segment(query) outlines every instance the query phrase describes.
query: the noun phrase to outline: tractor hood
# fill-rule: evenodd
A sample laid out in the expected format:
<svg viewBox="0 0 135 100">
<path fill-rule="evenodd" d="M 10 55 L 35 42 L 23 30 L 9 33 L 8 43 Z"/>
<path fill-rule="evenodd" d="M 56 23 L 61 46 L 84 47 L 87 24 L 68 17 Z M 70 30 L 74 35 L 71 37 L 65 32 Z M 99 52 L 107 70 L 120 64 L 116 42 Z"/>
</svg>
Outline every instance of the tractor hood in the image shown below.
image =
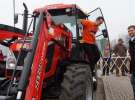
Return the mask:
<svg viewBox="0 0 135 100">
<path fill-rule="evenodd" d="M 10 26 L 2 24 L 0 24 L 0 40 L 7 39 L 5 38 L 19 37 L 23 37 L 24 35 L 24 34 L 23 30 Z"/>
</svg>

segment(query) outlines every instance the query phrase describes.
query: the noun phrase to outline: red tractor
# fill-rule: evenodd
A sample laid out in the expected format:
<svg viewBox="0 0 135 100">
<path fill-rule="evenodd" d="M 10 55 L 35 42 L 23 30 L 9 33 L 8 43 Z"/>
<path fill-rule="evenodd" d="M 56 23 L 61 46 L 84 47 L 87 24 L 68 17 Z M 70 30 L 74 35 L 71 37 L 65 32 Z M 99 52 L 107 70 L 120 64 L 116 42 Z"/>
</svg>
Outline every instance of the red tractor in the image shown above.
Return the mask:
<svg viewBox="0 0 135 100">
<path fill-rule="evenodd" d="M 32 36 L 30 35 L 21 34 L 30 32 L 23 31 L 20 35 L 14 31 L 14 34 L 17 34 L 17 38 L 13 37 L 11 42 L 8 44 L 17 45 L 14 39 L 18 40 L 19 39 L 25 39 L 21 45 L 23 45 L 19 50 L 18 56 L 16 62 L 9 62 L 9 65 L 12 65 L 12 73 L 10 69 L 11 76 L 4 79 L 0 81 L 0 100 L 57 100 L 93 100 L 93 84 L 92 73 L 90 65 L 85 54 L 79 41 L 81 36 L 80 29 L 78 26 L 78 19 L 87 19 L 88 15 L 81 10 L 78 6 L 71 4 L 56 4 L 52 5 L 49 5 L 45 7 L 37 9 L 33 12 L 33 33 L 30 45 L 28 48 L 23 48 L 26 43 L 27 38 Z M 18 66 L 20 61 L 23 61 L 22 66 L 24 67 L 18 71 Z M 26 15 L 23 22 L 27 22 L 27 17 Z M 13 33 L 7 33 L 11 35 Z M 13 48 L 14 46 L 9 45 Z M 12 30 L 7 30 L 10 32 Z M 12 37 L 8 35 L 6 36 Z M 6 42 L 2 42 L 3 44 Z"/>
</svg>

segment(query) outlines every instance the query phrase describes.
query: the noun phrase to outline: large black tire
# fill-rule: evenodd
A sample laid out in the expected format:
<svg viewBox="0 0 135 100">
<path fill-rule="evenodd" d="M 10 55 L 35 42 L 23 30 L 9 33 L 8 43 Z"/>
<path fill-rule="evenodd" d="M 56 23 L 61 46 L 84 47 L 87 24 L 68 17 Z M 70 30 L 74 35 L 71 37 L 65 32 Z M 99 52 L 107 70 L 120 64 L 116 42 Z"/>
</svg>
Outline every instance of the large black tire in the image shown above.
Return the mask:
<svg viewBox="0 0 135 100">
<path fill-rule="evenodd" d="M 82 64 L 78 63 L 80 64 L 73 64 L 67 67 L 67 69 L 64 75 L 64 78 L 61 86 L 62 86 L 61 94 L 59 98 L 59 100 L 93 100 L 93 87 L 92 76 L 90 68 L 90 66 L 86 64 Z"/>
</svg>

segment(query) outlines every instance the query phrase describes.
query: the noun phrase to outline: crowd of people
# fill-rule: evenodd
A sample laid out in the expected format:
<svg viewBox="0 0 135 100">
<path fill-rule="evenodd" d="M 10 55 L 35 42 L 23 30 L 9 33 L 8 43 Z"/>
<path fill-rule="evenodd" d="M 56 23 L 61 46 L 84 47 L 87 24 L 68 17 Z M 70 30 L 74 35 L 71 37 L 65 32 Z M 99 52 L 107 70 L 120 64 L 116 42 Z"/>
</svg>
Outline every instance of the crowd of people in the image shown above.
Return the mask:
<svg viewBox="0 0 135 100">
<path fill-rule="evenodd" d="M 135 91 L 135 25 L 130 25 L 127 29 L 128 33 L 130 37 L 129 44 L 129 48 L 126 48 L 125 44 L 124 46 L 124 42 L 121 38 L 117 40 L 119 41 L 118 42 L 114 47 L 112 51 L 117 58 L 117 60 L 116 62 L 112 62 L 114 63 L 111 70 L 113 72 L 114 69 L 116 69 L 116 75 L 119 76 L 121 70 L 122 75 L 125 76 L 127 72 L 128 73 L 131 75 L 131 81 L 133 88 L 134 93 Z M 84 49 L 84 50 L 88 56 L 89 61 L 93 71 L 95 69 L 95 65 L 98 61 L 100 57 L 99 51 L 97 45 L 96 46 L 96 41 L 95 37 L 98 30 L 98 28 L 104 21 L 103 17 L 98 17 L 95 22 L 93 22 L 90 20 L 80 20 L 81 23 L 83 27 L 82 36 L 81 44 L 82 42 Z M 109 74 L 109 65 L 111 60 L 112 60 L 110 55 L 107 55 L 107 52 L 105 52 L 105 56 L 103 57 L 103 65 L 107 63 L 107 67 L 106 65 L 103 69 L 103 75 L 107 72 L 108 76 Z M 123 62 L 123 61 L 127 55 L 127 51 L 128 51 L 130 55 L 129 60 L 130 58 L 130 66 L 128 69 Z M 107 48 L 109 52 L 109 44 L 107 44 Z M 105 60 L 106 63 L 104 63 Z M 117 66 L 117 67 L 115 66 L 116 64 Z"/>
<path fill-rule="evenodd" d="M 134 94 L 135 92 L 135 25 L 130 25 L 127 29 L 128 33 L 130 37 L 129 44 L 129 48 L 125 48 L 127 47 L 124 45 L 122 38 L 118 39 L 118 43 L 115 45 L 113 50 L 112 50 L 116 57 L 118 57 L 116 63 L 116 65 L 119 67 L 115 67 L 115 63 L 114 66 L 112 66 L 112 71 L 113 73 L 113 69 L 116 68 L 116 75 L 119 76 L 120 70 L 121 68 L 121 72 L 124 77 L 126 74 L 127 73 L 131 74 L 131 81 L 133 88 Z M 95 63 L 99 60 L 99 54 L 95 39 L 95 35 L 98 30 L 98 27 L 102 24 L 104 20 L 103 17 L 98 17 L 95 22 L 91 22 L 90 20 L 81 20 L 81 24 L 83 25 L 82 40 L 84 42 L 82 42 L 84 46 L 84 49 L 88 55 L 88 58 L 91 63 L 93 63 L 94 61 L 93 67 L 92 65 L 92 69 L 96 68 L 94 67 Z M 129 60 L 130 58 L 130 67 L 128 68 L 123 64 L 124 65 L 120 65 L 122 64 L 124 59 L 127 55 L 127 51 L 128 51 L 130 55 Z M 111 58 L 112 57 L 107 58 L 108 55 L 104 55 L 106 56 L 102 59 L 105 60 L 108 64 L 108 66 L 104 67 L 103 70 L 103 75 L 105 74 L 105 70 L 107 70 L 108 75 L 109 73 L 109 65 Z M 109 49 L 109 43 L 108 46 L 107 44 L 108 48 L 105 49 Z M 135 98 L 135 95 L 134 96 Z"/>
<path fill-rule="evenodd" d="M 120 76 L 120 70 L 122 75 L 123 76 L 128 75 L 131 79 L 131 83 L 133 88 L 134 96 L 135 97 L 135 29 L 135 25 L 130 25 L 127 29 L 129 37 L 130 35 L 129 44 L 129 48 L 127 48 L 124 44 L 124 42 L 122 38 L 120 38 L 118 39 L 118 43 L 116 44 L 112 50 L 113 57 L 110 58 L 110 56 L 106 54 L 105 54 L 103 58 L 104 58 L 103 65 L 105 64 L 104 62 L 108 63 L 106 65 L 105 67 L 104 65 L 103 71 L 103 75 L 109 75 L 109 72 L 113 72 L 115 68 L 116 70 L 116 76 Z M 111 61 L 112 59 L 113 65 L 111 68 L 110 70 L 110 65 L 109 67 Z M 129 64 L 129 66 L 126 66 L 127 61 L 131 62 Z M 114 56 L 115 60 L 113 58 Z M 129 53 L 129 57 L 128 55 Z M 135 99 L 134 97 L 134 100 L 135 100 Z"/>
</svg>

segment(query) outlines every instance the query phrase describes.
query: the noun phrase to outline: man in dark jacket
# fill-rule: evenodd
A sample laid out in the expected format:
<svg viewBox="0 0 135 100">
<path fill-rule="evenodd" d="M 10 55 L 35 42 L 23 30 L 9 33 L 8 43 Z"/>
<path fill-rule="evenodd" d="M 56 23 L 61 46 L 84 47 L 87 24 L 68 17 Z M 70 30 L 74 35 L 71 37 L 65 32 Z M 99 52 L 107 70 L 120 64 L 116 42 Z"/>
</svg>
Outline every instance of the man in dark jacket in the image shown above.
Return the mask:
<svg viewBox="0 0 135 100">
<path fill-rule="evenodd" d="M 126 57 L 127 51 L 127 49 L 123 43 L 124 43 L 122 39 L 120 37 L 118 40 L 118 44 L 116 44 L 114 48 L 114 52 L 117 57 L 119 57 L 116 62 L 117 67 L 116 65 L 115 68 L 116 66 L 116 75 L 120 76 L 119 75 L 119 69 L 121 69 L 123 77 L 124 75 L 125 77 L 125 73 L 129 71 L 128 70 L 127 68 L 123 63 L 123 62 L 125 58 L 123 57 Z M 120 59 L 120 57 L 121 57 L 121 58 Z"/>
<path fill-rule="evenodd" d="M 132 76 L 131 77 L 131 81 L 133 89 L 134 95 L 134 100 L 135 100 L 135 25 L 132 25 L 128 27 L 128 33 L 131 38 L 130 37 L 129 44 L 129 50 L 131 59 L 130 64 L 131 72 Z"/>
</svg>

